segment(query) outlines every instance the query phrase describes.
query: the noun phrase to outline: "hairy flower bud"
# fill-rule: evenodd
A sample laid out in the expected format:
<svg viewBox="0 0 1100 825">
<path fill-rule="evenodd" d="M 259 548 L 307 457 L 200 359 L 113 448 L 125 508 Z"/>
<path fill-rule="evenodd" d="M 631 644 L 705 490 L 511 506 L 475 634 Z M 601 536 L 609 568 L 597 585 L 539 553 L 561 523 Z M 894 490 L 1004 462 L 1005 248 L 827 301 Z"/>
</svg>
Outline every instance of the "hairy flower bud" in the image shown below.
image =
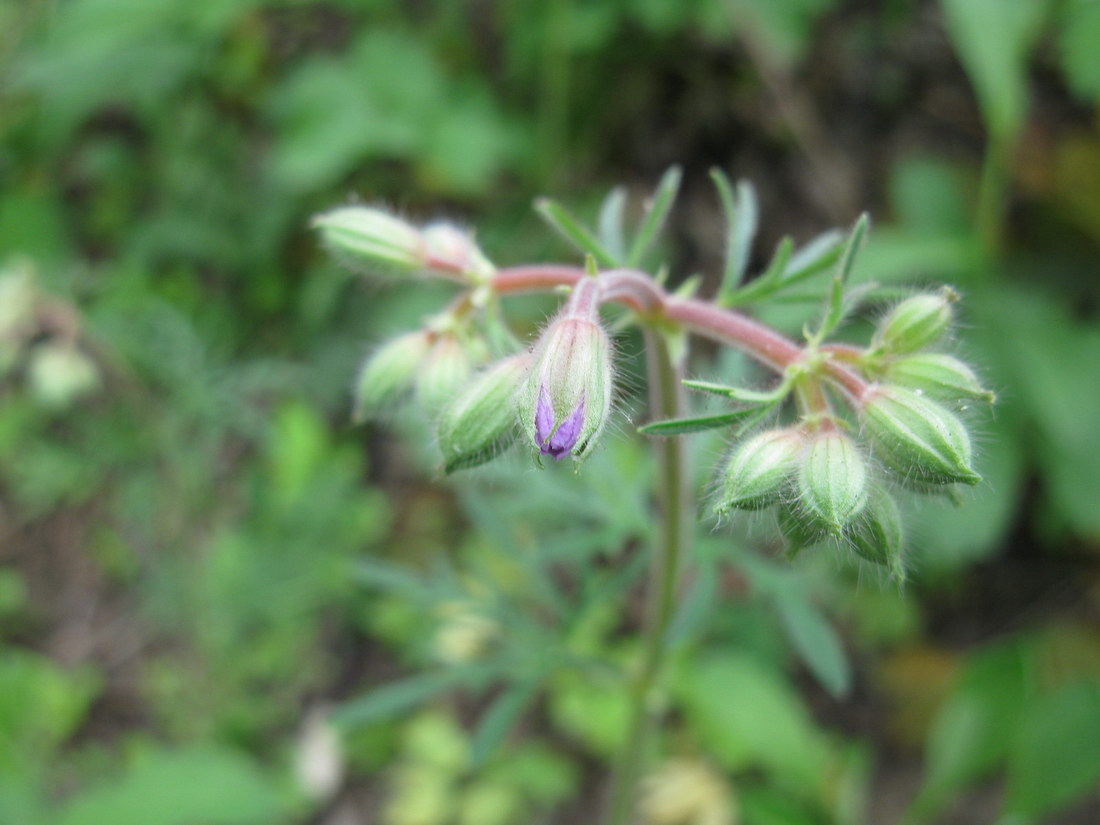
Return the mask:
<svg viewBox="0 0 1100 825">
<path fill-rule="evenodd" d="M 452 333 L 443 333 L 436 338 L 425 358 L 416 382 L 417 400 L 426 411 L 434 414 L 453 399 L 468 382 L 475 367 L 470 354 L 456 335 Z"/>
<path fill-rule="evenodd" d="M 610 340 L 597 321 L 563 315 L 551 322 L 535 347 L 533 364 L 520 397 L 521 424 L 541 453 L 560 461 L 568 453 L 579 459 L 588 454 L 609 417 L 611 396 L 611 367 Z"/>
<path fill-rule="evenodd" d="M 993 402 L 994 394 L 982 387 L 976 375 L 966 364 L 950 355 L 938 353 L 918 353 L 890 360 L 883 370 L 883 376 L 888 382 L 920 392 L 931 398 L 946 401 L 957 401 L 961 399 L 971 399 Z"/>
<path fill-rule="evenodd" d="M 946 332 L 953 320 L 952 304 L 957 300 L 958 294 L 946 287 L 940 293 L 916 295 L 903 301 L 895 307 L 879 325 L 875 335 L 874 345 L 879 349 L 895 353 L 908 353 L 922 349 L 935 342 Z"/>
<path fill-rule="evenodd" d="M 420 231 L 414 226 L 380 209 L 363 206 L 348 206 L 334 209 L 313 217 L 312 226 L 320 231 L 324 243 L 341 262 L 354 270 L 376 273 L 381 269 L 414 270 L 423 267 L 426 262 L 426 246 Z"/>
<path fill-rule="evenodd" d="M 430 345 L 428 334 L 422 330 L 400 336 L 386 343 L 372 354 L 364 363 L 355 384 L 353 420 L 360 423 L 395 405 L 411 392 L 421 367 L 429 351 Z"/>
<path fill-rule="evenodd" d="M 442 267 L 469 275 L 475 280 L 482 281 L 493 273 L 494 267 L 467 232 L 450 224 L 441 222 L 428 225 L 423 229 L 422 236 L 427 249 L 428 265 Z"/>
<path fill-rule="evenodd" d="M 881 490 L 873 490 L 864 511 L 856 521 L 847 538 L 853 550 L 863 559 L 888 567 L 895 579 L 904 579 L 904 570 L 902 562 L 903 531 L 902 520 L 895 501 L 889 494 Z"/>
<path fill-rule="evenodd" d="M 716 505 L 716 512 L 723 514 L 734 508 L 747 509 L 760 509 L 781 501 L 785 488 L 798 467 L 805 445 L 805 435 L 797 429 L 778 429 L 766 431 L 742 442 L 734 448 L 722 472 L 722 485 Z"/>
<path fill-rule="evenodd" d="M 909 390 L 892 386 L 872 386 L 864 395 L 860 404 L 860 414 L 865 430 L 871 438 L 876 452 L 889 467 L 901 475 L 903 480 L 923 484 L 939 485 L 955 483 L 977 484 L 982 478 L 971 467 L 971 446 L 969 436 L 963 423 L 944 407 Z"/>
<path fill-rule="evenodd" d="M 812 513 L 795 501 L 782 501 L 776 511 L 778 529 L 787 542 L 792 553 L 796 553 L 801 550 L 824 540 L 831 535 L 830 530 Z"/>
<path fill-rule="evenodd" d="M 840 533 L 862 509 L 867 501 L 867 477 L 866 464 L 856 444 L 848 436 L 832 428 L 812 435 L 800 469 L 799 486 L 803 507 L 833 533 Z"/>
<path fill-rule="evenodd" d="M 476 376 L 445 410 L 439 421 L 438 435 L 446 473 L 479 465 L 493 458 L 510 445 L 518 431 L 515 409 L 515 396 L 530 363 L 530 355 L 526 353 L 501 360 Z"/>
</svg>

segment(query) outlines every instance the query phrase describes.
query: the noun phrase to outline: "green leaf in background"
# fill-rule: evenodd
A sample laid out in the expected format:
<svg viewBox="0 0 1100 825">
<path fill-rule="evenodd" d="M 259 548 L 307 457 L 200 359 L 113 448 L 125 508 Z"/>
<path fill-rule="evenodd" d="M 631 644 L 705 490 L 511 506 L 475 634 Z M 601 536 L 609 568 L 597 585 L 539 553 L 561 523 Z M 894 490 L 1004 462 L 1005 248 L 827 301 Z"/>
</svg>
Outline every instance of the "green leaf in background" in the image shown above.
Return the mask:
<svg viewBox="0 0 1100 825">
<path fill-rule="evenodd" d="M 620 263 L 603 245 L 596 236 L 564 207 L 558 202 L 548 198 L 539 198 L 535 204 L 535 208 L 548 224 L 553 228 L 566 240 L 580 251 L 592 255 L 601 266 L 614 267 Z"/>
<path fill-rule="evenodd" d="M 1086 99 L 1100 97 L 1100 62 L 1097 58 L 1097 45 L 1100 41 L 1100 5 L 1093 0 L 1069 0 L 1063 3 L 1060 24 L 1059 53 L 1063 70 L 1070 86 L 1077 95 Z"/>
<path fill-rule="evenodd" d="M 636 267 L 640 265 L 645 254 L 654 242 L 663 227 L 679 191 L 682 173 L 679 167 L 673 165 L 665 172 L 649 204 L 637 233 L 631 245 L 626 261 L 627 266 Z"/>
<path fill-rule="evenodd" d="M 626 260 L 626 250 L 624 234 L 625 210 L 627 198 L 627 189 L 621 185 L 612 189 L 605 198 L 601 206 L 598 219 L 598 239 L 616 260 Z"/>
<path fill-rule="evenodd" d="M 542 682 L 541 674 L 537 677 L 525 679 L 507 687 L 494 701 L 481 718 L 471 740 L 471 763 L 476 767 L 484 763 L 493 753 L 514 725 L 519 717 L 534 699 Z"/>
<path fill-rule="evenodd" d="M 1084 793 L 1095 790 L 1100 779 L 1100 685 L 1093 682 L 1081 681 L 1066 684 L 1029 704 L 1022 714 L 1009 753 L 1003 823 L 1019 824 L 1037 821 L 1043 814 L 1052 813 Z"/>
<path fill-rule="evenodd" d="M 966 665 L 949 697 L 936 716 L 926 744 L 925 773 L 924 783 L 909 812 L 911 822 L 931 822 L 952 796 L 996 769 L 1009 749 L 1017 722 L 1028 698 L 1032 675 L 1030 645 L 1025 641 L 1014 640 L 975 654 Z"/>
<path fill-rule="evenodd" d="M 716 168 L 711 168 L 710 175 L 718 191 L 725 216 L 726 232 L 725 260 L 719 296 L 723 302 L 740 286 L 745 277 L 759 221 L 759 209 L 755 190 L 750 181 L 744 180 L 738 181 L 735 192 L 724 172 Z"/>
<path fill-rule="evenodd" d="M 194 825 L 267 825 L 288 811 L 290 801 L 284 789 L 251 760 L 233 750 L 208 745 L 144 753 L 121 777 L 104 781 L 80 794 L 64 807 L 57 820 L 58 825 Z"/>
<path fill-rule="evenodd" d="M 688 722 L 705 747 L 707 754 L 732 772 L 757 767 L 763 769 L 799 796 L 812 798 L 823 789 L 830 752 L 823 737 L 814 727 L 811 719 L 796 693 L 780 674 L 747 656 L 729 653 L 686 662 L 674 679 L 674 690 Z"/>
<path fill-rule="evenodd" d="M 342 726 L 355 726 L 372 723 L 409 710 L 451 688 L 479 683 L 493 674 L 497 669 L 486 662 L 450 668 L 442 671 L 424 673 L 382 686 L 342 705 L 333 715 L 333 723 Z"/>
<path fill-rule="evenodd" d="M 995 140 L 1009 140 L 1018 132 L 1026 115 L 1028 104 L 1027 66 L 1048 12 L 1048 0 L 941 0 L 948 32 L 974 86 L 988 126 Z"/>
<path fill-rule="evenodd" d="M 828 618 L 810 602 L 789 588 L 777 596 L 776 602 L 783 628 L 796 652 L 817 679 L 834 697 L 841 698 L 847 695 L 851 688 L 851 668 L 842 643 Z"/>
</svg>

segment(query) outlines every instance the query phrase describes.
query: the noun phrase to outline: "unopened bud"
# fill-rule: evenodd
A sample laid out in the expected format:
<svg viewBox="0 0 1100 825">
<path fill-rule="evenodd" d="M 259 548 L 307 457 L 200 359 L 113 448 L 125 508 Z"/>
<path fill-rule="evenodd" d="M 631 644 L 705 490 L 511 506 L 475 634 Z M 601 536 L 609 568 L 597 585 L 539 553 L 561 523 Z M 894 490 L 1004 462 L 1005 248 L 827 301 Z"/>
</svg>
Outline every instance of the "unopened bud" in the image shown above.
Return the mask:
<svg viewBox="0 0 1100 825">
<path fill-rule="evenodd" d="M 784 501 L 779 504 L 776 512 L 778 528 L 789 546 L 791 552 L 794 553 L 823 541 L 831 535 L 830 531 L 819 518 L 797 502 Z"/>
<path fill-rule="evenodd" d="M 855 523 L 847 538 L 853 550 L 864 559 L 888 567 L 893 577 L 899 580 L 904 578 L 904 570 L 902 562 L 903 530 L 902 520 L 895 501 L 888 493 L 876 489 L 871 495 L 867 506 Z"/>
<path fill-rule="evenodd" d="M 883 372 L 884 378 L 890 383 L 912 389 L 931 398 L 946 401 L 957 401 L 961 399 L 971 399 L 993 402 L 994 394 L 982 387 L 975 373 L 963 362 L 952 356 L 940 353 L 917 353 L 890 360 Z"/>
<path fill-rule="evenodd" d="M 747 509 L 762 509 L 783 500 L 786 487 L 797 468 L 805 446 L 805 435 L 797 429 L 777 429 L 761 433 L 737 445 L 722 472 L 722 486 L 715 509 L 721 514 L 734 508 Z"/>
<path fill-rule="evenodd" d="M 440 267 L 467 274 L 476 280 L 483 280 L 493 273 L 494 267 L 468 233 L 457 227 L 447 223 L 435 223 L 424 227 L 422 234 L 428 255 L 428 265 Z"/>
<path fill-rule="evenodd" d="M 341 262 L 354 270 L 373 274 L 387 269 L 414 270 L 425 266 L 426 248 L 420 231 L 414 226 L 380 209 L 363 206 L 349 206 L 334 209 L 313 217 L 312 226 L 320 231 L 324 243 Z"/>
<path fill-rule="evenodd" d="M 958 418 L 942 406 L 912 391 L 892 386 L 872 386 L 863 397 L 860 407 L 860 414 L 865 428 L 882 460 L 906 481 L 937 485 L 956 483 L 977 484 L 982 478 L 971 467 L 971 444 L 966 428 Z"/>
<path fill-rule="evenodd" d="M 446 473 L 479 465 L 493 458 L 510 445 L 517 433 L 518 425 L 515 409 L 516 394 L 529 366 L 530 355 L 525 353 L 501 360 L 474 378 L 446 409 L 440 419 L 438 433 Z"/>
<path fill-rule="evenodd" d="M 28 366 L 28 377 L 34 397 L 43 405 L 55 408 L 67 407 L 78 398 L 97 388 L 100 382 L 99 372 L 90 358 L 77 349 L 69 345 L 56 343 L 43 343 L 33 349 Z"/>
<path fill-rule="evenodd" d="M 867 501 L 867 473 L 865 461 L 858 448 L 851 438 L 836 430 L 824 430 L 812 436 L 800 469 L 799 486 L 802 502 L 806 510 L 832 532 L 840 533 L 862 509 Z"/>
<path fill-rule="evenodd" d="M 470 353 L 458 336 L 452 333 L 443 333 L 437 337 L 424 360 L 416 385 L 417 398 L 421 406 L 431 414 L 438 412 L 443 406 L 451 402 L 461 389 L 468 384 L 475 365 Z"/>
<path fill-rule="evenodd" d="M 474 605 L 466 602 L 449 602 L 440 606 L 439 611 L 441 622 L 434 640 L 434 644 L 438 657 L 443 661 L 450 664 L 459 664 L 474 661 L 482 657 L 499 634 L 501 628 L 497 622 L 479 612 Z"/>
<path fill-rule="evenodd" d="M 922 349 L 938 340 L 949 328 L 953 319 L 952 304 L 957 300 L 958 294 L 946 287 L 940 293 L 916 295 L 903 301 L 894 308 L 880 324 L 876 332 L 874 343 L 877 348 L 891 353 L 908 353 Z"/>
<path fill-rule="evenodd" d="M 540 452 L 559 460 L 568 454 L 581 459 L 592 449 L 609 416 L 611 396 L 611 367 L 610 340 L 598 322 L 583 318 L 563 316 L 551 322 L 535 347 L 533 365 L 520 397 L 521 423 Z"/>
<path fill-rule="evenodd" d="M 411 391 L 430 347 L 428 335 L 423 330 L 400 336 L 383 345 L 368 358 L 361 369 L 355 386 L 353 420 L 358 423 L 381 413 L 403 400 Z"/>
</svg>

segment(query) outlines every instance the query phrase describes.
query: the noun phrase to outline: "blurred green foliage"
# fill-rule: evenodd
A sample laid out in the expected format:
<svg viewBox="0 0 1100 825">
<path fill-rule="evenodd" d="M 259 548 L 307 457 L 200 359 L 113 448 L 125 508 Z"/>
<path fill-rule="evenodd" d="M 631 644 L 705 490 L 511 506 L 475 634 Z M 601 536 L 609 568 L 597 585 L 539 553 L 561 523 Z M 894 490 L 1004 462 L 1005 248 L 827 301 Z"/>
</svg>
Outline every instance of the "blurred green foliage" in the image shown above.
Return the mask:
<svg viewBox="0 0 1100 825">
<path fill-rule="evenodd" d="M 970 315 L 962 344 L 1002 397 L 983 439 L 983 486 L 965 503 L 912 507 L 917 583 L 903 595 L 826 556 L 787 566 L 769 558 L 771 526 L 753 522 L 701 536 L 673 630 L 676 647 L 661 753 L 704 757 L 727 780 L 747 825 L 889 822 L 888 754 L 924 752 L 925 777 L 906 817 L 932 823 L 992 778 L 1002 782 L 1001 823 L 1094 821 L 1100 765 L 1100 669 L 1095 552 L 1100 543 L 1100 278 L 1099 4 L 1086 0 L 897 0 L 876 5 L 823 0 L 564 0 L 469 4 L 388 0 L 0 0 L 0 822 L 22 825 L 226 825 L 318 821 L 349 811 L 389 825 L 504 825 L 532 821 L 589 822 L 604 767 L 625 735 L 622 664 L 630 660 L 648 522 L 651 456 L 625 433 L 573 476 L 505 462 L 447 487 L 427 482 L 435 459 L 423 422 L 396 421 L 390 431 L 352 432 L 345 391 L 363 350 L 430 310 L 442 293 L 369 291 L 324 261 L 304 229 L 312 212 L 354 196 L 477 221 L 485 249 L 504 263 L 566 256 L 565 246 L 538 233 L 529 203 L 543 191 L 588 210 L 613 183 L 648 192 L 663 167 L 683 163 L 687 218 L 671 218 L 673 260 L 703 270 L 718 257 L 720 205 L 697 193 L 711 163 L 751 178 L 802 239 L 852 217 L 827 196 L 805 194 L 827 169 L 846 175 L 878 219 L 856 276 L 893 285 L 944 279 L 962 288 Z M 337 744 L 313 752 L 303 719 L 336 703 Z M 1000 571 L 1025 570 L 985 619 L 962 608 L 997 591 Z M 705 436 L 691 443 L 701 489 L 721 443 Z M 808 310 L 796 303 L 760 311 L 794 331 Z M 344 771 L 336 785 L 308 779 L 305 757 Z M 697 369 L 731 378 L 745 366 L 730 359 Z M 626 339 L 627 376 L 639 373 Z"/>
</svg>

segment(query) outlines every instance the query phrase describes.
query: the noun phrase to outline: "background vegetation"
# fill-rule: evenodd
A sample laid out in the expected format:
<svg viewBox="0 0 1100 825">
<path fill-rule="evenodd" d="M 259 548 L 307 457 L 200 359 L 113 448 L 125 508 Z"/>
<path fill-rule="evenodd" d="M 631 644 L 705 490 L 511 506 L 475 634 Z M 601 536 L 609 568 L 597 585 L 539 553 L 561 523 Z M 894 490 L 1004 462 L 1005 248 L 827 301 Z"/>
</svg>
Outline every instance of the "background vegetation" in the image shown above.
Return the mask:
<svg viewBox="0 0 1100 825">
<path fill-rule="evenodd" d="M 353 429 L 348 422 L 350 378 L 367 347 L 416 321 L 441 293 L 369 288 L 327 262 L 306 229 L 311 213 L 354 198 L 389 204 L 418 220 L 443 216 L 477 225 L 481 244 L 498 263 L 571 258 L 529 208 L 535 194 L 552 194 L 591 216 L 608 188 L 620 182 L 639 200 L 671 162 L 685 167 L 684 192 L 665 251 L 677 277 L 718 270 L 721 214 L 705 173 L 714 165 L 755 182 L 764 208 L 760 266 L 782 233 L 804 240 L 869 208 L 877 221 L 861 276 L 897 283 L 948 280 L 965 294 L 964 347 L 1002 397 L 985 429 L 980 468 L 990 481 L 959 506 L 927 504 L 910 513 L 914 577 L 903 592 L 827 554 L 786 566 L 766 526 L 703 527 L 680 615 L 666 739 L 647 809 L 653 822 L 774 824 L 919 822 L 1090 823 L 1100 819 L 1100 277 L 1100 4 L 1092 0 L 471 0 L 203 0 L 0 0 L 0 822 L 16 825 L 246 825 L 253 823 L 464 825 L 590 822 L 624 720 L 622 692 L 607 664 L 630 656 L 649 503 L 647 447 L 626 425 L 579 474 L 532 471 L 523 460 L 443 482 L 422 422 Z M 687 777 L 695 807 L 661 812 L 660 792 Z M 692 441 L 702 487 L 722 444 Z M 769 320 L 796 329 L 804 306 L 769 307 Z M 744 365 L 700 360 L 698 371 L 730 377 Z M 622 341 L 628 371 L 639 344 Z M 530 301 L 532 329 L 547 304 Z"/>
</svg>

